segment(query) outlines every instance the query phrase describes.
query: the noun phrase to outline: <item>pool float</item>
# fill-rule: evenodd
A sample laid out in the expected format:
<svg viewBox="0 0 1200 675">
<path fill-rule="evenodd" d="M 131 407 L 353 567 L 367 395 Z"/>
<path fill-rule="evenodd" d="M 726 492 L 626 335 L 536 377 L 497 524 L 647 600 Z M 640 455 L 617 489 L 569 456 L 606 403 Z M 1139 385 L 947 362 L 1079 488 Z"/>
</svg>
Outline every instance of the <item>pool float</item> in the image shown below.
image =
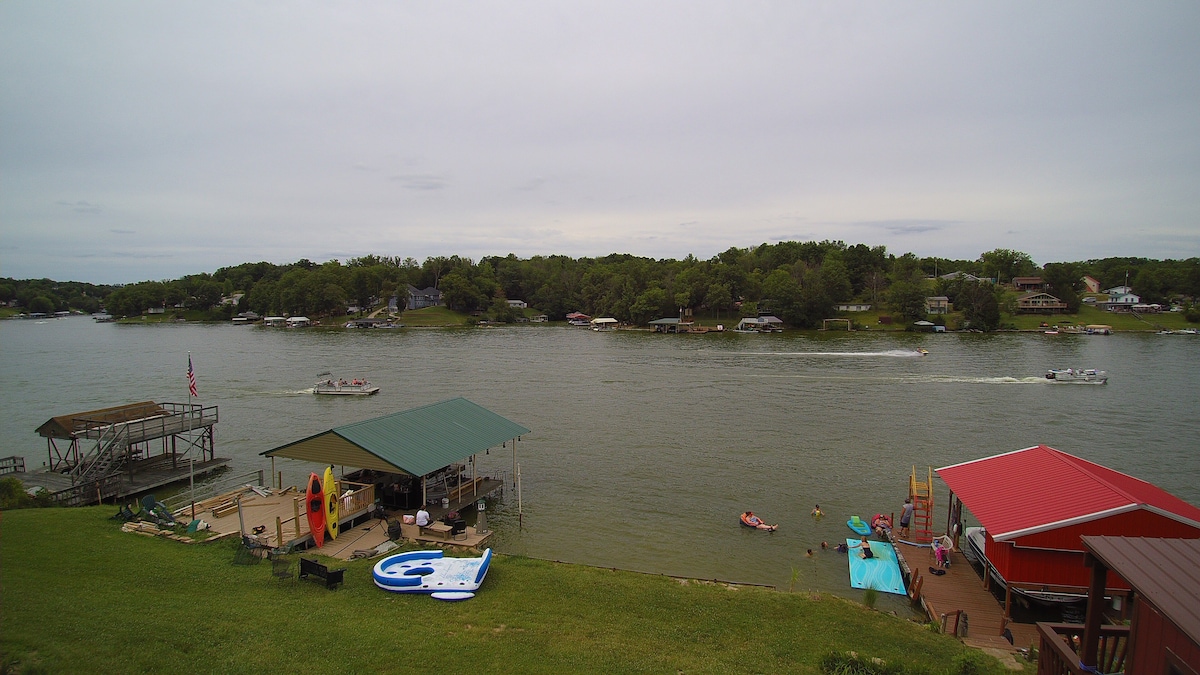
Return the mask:
<svg viewBox="0 0 1200 675">
<path fill-rule="evenodd" d="M 489 547 L 480 558 L 447 558 L 441 550 L 412 551 L 389 556 L 381 560 L 374 566 L 372 574 L 375 584 L 383 590 L 400 593 L 425 593 L 436 599 L 447 601 L 465 600 L 473 597 L 480 586 L 489 568 L 492 553 Z"/>
<path fill-rule="evenodd" d="M 739 516 L 739 521 L 742 526 L 754 529 L 763 529 L 766 531 L 773 532 L 778 526 L 768 526 L 765 528 L 759 528 L 757 524 L 752 523 L 748 521 L 747 516 L 748 511 Z M 759 522 L 766 526 L 766 523 L 760 519 Z"/>
<path fill-rule="evenodd" d="M 855 547 L 861 546 L 862 542 L 847 538 L 845 545 L 849 550 L 848 563 L 851 587 L 858 589 L 872 588 L 878 591 L 902 595 L 906 594 L 895 550 L 891 544 L 886 542 L 868 542 L 874 557 L 864 559 Z"/>
<path fill-rule="evenodd" d="M 871 528 L 867 523 L 861 520 L 859 516 L 853 515 L 847 522 L 848 527 L 857 534 L 867 536 L 871 534 Z"/>
<path fill-rule="evenodd" d="M 339 499 L 332 465 L 324 471 L 324 484 L 323 488 L 324 500 L 325 528 L 330 540 L 336 539 L 339 531 Z"/>
<path fill-rule="evenodd" d="M 306 494 L 306 510 L 309 526 L 315 545 L 319 548 L 323 546 L 325 530 L 325 506 L 322 482 L 320 477 L 314 472 L 310 474 Z"/>
</svg>

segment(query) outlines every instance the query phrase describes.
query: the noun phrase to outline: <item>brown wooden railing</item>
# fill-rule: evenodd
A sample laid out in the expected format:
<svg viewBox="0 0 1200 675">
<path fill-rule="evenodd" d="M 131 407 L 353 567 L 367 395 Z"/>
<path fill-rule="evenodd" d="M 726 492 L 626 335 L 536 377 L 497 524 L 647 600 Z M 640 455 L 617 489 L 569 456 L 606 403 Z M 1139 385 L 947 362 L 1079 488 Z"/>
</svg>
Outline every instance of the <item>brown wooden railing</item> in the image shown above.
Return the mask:
<svg viewBox="0 0 1200 675">
<path fill-rule="evenodd" d="M 374 485 L 343 480 L 337 481 L 339 488 L 343 492 L 348 489 L 353 490 L 350 494 L 341 498 L 340 509 L 342 514 L 359 513 L 367 509 L 367 507 L 375 502 Z"/>
<path fill-rule="evenodd" d="M 1083 624 L 1064 624 L 1040 622 L 1037 624 L 1040 640 L 1037 675 L 1095 675 L 1092 671 L 1082 669 L 1078 651 L 1082 648 L 1084 628 Z M 1128 647 L 1130 630 L 1128 626 L 1101 625 L 1096 668 L 1101 673 L 1123 673 Z"/>
</svg>

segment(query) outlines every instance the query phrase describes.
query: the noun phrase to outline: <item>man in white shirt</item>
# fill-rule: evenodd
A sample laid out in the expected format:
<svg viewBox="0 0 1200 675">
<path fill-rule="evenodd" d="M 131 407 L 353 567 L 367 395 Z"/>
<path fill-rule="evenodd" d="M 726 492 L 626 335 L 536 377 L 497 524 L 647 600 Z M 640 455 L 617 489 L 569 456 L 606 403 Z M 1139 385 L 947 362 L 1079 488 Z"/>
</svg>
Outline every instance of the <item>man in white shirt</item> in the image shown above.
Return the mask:
<svg viewBox="0 0 1200 675">
<path fill-rule="evenodd" d="M 430 515 L 424 506 L 419 508 L 416 514 L 415 520 L 417 525 L 421 527 L 429 526 L 430 522 Z"/>
</svg>

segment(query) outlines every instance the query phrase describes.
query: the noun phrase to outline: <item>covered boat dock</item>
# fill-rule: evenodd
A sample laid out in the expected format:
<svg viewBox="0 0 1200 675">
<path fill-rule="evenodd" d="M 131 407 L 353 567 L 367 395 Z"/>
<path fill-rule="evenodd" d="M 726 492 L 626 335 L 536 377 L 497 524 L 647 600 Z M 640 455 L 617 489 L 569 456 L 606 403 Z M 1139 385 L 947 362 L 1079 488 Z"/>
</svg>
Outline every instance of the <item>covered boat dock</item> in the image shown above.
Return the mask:
<svg viewBox="0 0 1200 675">
<path fill-rule="evenodd" d="M 984 585 L 1003 583 L 1005 616 L 1012 616 L 1013 593 L 1086 595 L 1090 580 L 1084 562 L 1083 536 L 1137 536 L 1200 539 L 1200 509 L 1147 482 L 1041 444 L 1030 448 L 936 469 L 951 492 L 946 530 L 955 538 L 955 548 L 961 548 L 961 509 L 966 507 L 982 526 Z M 1130 587 L 1114 574 L 1107 588 L 1109 596 L 1125 596 Z"/>
<path fill-rule="evenodd" d="M 372 519 L 411 515 L 423 504 L 435 520 L 452 511 L 472 509 L 485 498 L 501 492 L 516 473 L 516 443 L 530 430 L 461 397 L 335 428 L 261 453 L 272 458 L 272 475 L 276 476 L 274 460 L 278 457 L 340 467 L 339 494 L 351 500 L 339 515 L 346 535 L 354 531 L 354 526 Z M 478 546 L 491 534 L 469 526 L 456 539 L 442 527 L 419 528 L 403 523 L 406 538 Z M 482 475 L 477 468 L 476 456 L 498 445 L 512 448 L 512 475 L 502 471 Z M 280 519 L 279 542 L 311 540 L 302 510 Z M 292 518 L 290 540 L 285 531 L 288 518 Z"/>
<path fill-rule="evenodd" d="M 20 477 L 26 487 L 40 487 L 50 492 L 57 502 L 67 505 L 80 505 L 138 494 L 226 467 L 230 459 L 216 457 L 214 429 L 219 420 L 218 407 L 195 404 L 142 402 L 53 417 L 35 429 L 47 442 L 47 461 L 43 470 L 26 472 Z M 23 470 L 27 463 L 21 458 L 15 458 Z"/>
</svg>

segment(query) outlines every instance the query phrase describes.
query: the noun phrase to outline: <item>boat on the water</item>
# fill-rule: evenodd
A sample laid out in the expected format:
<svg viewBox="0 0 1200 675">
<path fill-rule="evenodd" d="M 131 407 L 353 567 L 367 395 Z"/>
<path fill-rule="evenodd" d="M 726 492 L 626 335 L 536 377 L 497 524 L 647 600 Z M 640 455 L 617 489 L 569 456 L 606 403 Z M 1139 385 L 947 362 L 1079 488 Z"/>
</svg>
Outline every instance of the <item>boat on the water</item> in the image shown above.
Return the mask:
<svg viewBox="0 0 1200 675">
<path fill-rule="evenodd" d="M 1069 368 L 1065 369 L 1051 369 L 1045 374 L 1046 379 L 1056 382 L 1063 383 L 1090 384 L 1106 384 L 1108 377 L 1106 371 L 1094 369 L 1084 369 Z"/>
<path fill-rule="evenodd" d="M 323 373 L 314 386 L 313 393 L 319 395 L 332 395 L 363 396 L 376 394 L 381 389 L 365 379 L 354 379 L 349 381 L 332 377 L 330 373 Z"/>
</svg>

